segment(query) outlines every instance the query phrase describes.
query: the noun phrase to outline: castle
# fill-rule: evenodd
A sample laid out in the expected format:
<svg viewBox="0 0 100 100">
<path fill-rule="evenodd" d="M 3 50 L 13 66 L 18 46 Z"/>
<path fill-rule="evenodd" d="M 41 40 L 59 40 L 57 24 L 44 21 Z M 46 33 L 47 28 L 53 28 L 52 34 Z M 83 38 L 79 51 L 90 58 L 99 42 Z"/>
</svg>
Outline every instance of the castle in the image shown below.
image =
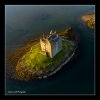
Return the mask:
<svg viewBox="0 0 100 100">
<path fill-rule="evenodd" d="M 45 38 L 44 36 L 41 40 L 40 38 L 41 52 L 41 53 L 47 56 L 48 57 L 53 58 L 57 53 L 61 51 L 62 47 L 62 38 L 58 36 L 58 33 L 57 35 L 55 31 L 54 33 L 51 31 L 49 36 Z"/>
</svg>

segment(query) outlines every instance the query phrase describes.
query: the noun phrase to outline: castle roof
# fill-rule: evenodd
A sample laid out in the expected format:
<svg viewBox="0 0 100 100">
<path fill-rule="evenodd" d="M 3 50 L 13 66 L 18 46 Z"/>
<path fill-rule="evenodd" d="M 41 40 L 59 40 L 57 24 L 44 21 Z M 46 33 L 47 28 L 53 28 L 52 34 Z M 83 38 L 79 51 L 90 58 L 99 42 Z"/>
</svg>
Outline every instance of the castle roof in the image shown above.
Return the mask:
<svg viewBox="0 0 100 100">
<path fill-rule="evenodd" d="M 49 36 L 48 39 L 49 40 L 55 42 L 56 42 L 61 38 L 59 37 L 55 34 L 53 34 Z"/>
</svg>

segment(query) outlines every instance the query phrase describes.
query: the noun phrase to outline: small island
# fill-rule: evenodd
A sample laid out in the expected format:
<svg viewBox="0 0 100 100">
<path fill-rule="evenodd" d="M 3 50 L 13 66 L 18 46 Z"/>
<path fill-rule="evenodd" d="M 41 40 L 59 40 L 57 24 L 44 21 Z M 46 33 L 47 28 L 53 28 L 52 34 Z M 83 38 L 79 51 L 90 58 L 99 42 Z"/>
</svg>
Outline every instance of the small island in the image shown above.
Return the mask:
<svg viewBox="0 0 100 100">
<path fill-rule="evenodd" d="M 94 29 L 95 27 L 95 13 L 89 13 L 84 15 L 83 14 L 82 19 L 85 23 L 86 21 L 86 25 L 87 24 L 89 28 Z"/>
<path fill-rule="evenodd" d="M 13 59 L 19 58 L 15 61 L 16 63 L 15 73 L 13 75 L 14 78 L 20 80 L 29 80 L 36 79 L 47 78 L 49 76 L 53 75 L 55 73 L 72 58 L 75 53 L 75 51 L 77 47 L 78 41 L 78 37 L 71 27 L 67 27 L 65 31 L 63 32 L 57 33 L 56 31 L 54 32 L 51 31 L 50 33 L 46 34 L 44 34 L 36 39 L 35 39 L 28 44 L 27 46 L 31 47 L 30 48 L 26 50 L 27 47 L 22 50 L 23 54 L 19 53 L 18 52 L 17 57 L 13 58 L 12 57 L 14 57 L 14 53 L 12 56 L 10 56 L 10 62 L 12 58 Z M 26 52 L 23 51 L 27 50 L 26 51 Z M 31 44 L 30 46 L 28 45 Z M 15 54 L 16 56 L 16 53 Z"/>
</svg>

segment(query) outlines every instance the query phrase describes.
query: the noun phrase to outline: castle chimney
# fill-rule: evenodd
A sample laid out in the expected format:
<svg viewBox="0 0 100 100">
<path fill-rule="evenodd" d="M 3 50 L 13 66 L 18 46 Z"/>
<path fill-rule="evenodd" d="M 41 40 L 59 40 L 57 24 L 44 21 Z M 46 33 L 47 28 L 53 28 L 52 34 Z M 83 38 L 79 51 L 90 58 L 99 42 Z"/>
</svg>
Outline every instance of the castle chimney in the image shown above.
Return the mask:
<svg viewBox="0 0 100 100">
<path fill-rule="evenodd" d="M 53 33 L 56 34 L 56 31 Z"/>
<path fill-rule="evenodd" d="M 51 29 L 50 34 L 52 34 L 52 30 Z"/>
</svg>

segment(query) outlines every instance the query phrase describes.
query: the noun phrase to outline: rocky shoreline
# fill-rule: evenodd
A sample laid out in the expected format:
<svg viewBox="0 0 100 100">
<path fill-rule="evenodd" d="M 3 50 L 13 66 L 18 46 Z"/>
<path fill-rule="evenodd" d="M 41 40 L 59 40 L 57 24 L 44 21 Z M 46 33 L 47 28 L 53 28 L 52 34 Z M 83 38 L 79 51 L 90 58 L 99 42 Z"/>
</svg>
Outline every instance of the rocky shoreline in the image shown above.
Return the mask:
<svg viewBox="0 0 100 100">
<path fill-rule="evenodd" d="M 86 23 L 89 28 L 94 29 L 95 27 L 95 13 L 93 12 L 91 13 L 89 13 L 82 16 L 82 20 Z"/>
<path fill-rule="evenodd" d="M 34 76 L 35 77 L 31 79 L 37 79 L 46 78 L 53 75 L 54 74 L 59 71 L 62 67 L 63 66 L 69 62 L 72 58 L 74 55 L 78 45 L 76 44 L 78 44 L 78 40 L 77 35 L 76 33 L 72 31 L 72 28 L 70 28 L 61 33 L 58 34 L 62 36 L 61 37 L 65 40 L 67 40 L 73 43 L 72 44 L 70 47 L 70 50 L 66 53 L 61 61 L 62 62 L 57 63 L 57 65 L 55 66 L 50 67 L 49 69 L 45 69 L 45 74 L 41 74 L 37 76 L 38 75 L 35 76 L 34 74 L 32 77 Z M 13 74 L 9 76 L 13 76 L 11 77 L 18 80 L 30 80 L 30 78 L 28 78 L 24 79 L 19 77 L 16 72 L 16 68 L 14 72 L 13 70 Z M 31 44 L 31 45 L 36 43 L 34 42 L 36 42 L 37 44 L 38 40 L 37 38 L 36 41 L 35 40 L 31 40 L 28 45 Z M 21 57 L 20 56 L 19 60 L 15 61 L 18 62 L 19 61 Z M 15 66 L 17 64 L 16 62 Z M 9 73 L 11 73 L 10 71 Z M 70 33 L 72 34 L 69 34 Z M 27 54 L 27 51 L 26 52 Z"/>
</svg>

